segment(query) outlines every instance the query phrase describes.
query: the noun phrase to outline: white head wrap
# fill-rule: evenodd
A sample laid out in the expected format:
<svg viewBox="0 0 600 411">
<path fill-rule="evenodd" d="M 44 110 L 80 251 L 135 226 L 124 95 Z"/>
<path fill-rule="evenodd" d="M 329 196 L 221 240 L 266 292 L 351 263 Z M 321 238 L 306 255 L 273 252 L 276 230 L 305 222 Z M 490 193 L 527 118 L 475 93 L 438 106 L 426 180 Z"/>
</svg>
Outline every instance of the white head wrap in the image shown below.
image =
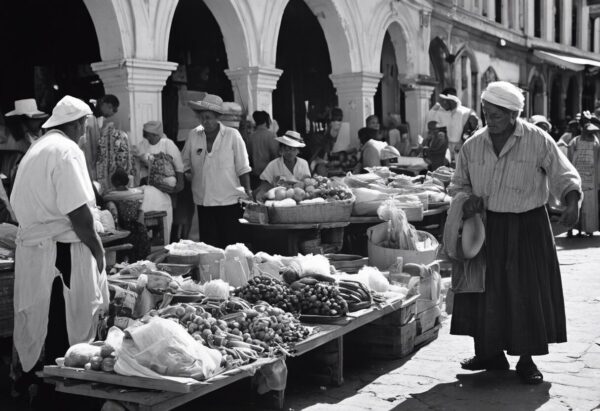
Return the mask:
<svg viewBox="0 0 600 411">
<path fill-rule="evenodd" d="M 524 96 L 522 92 L 519 88 L 508 82 L 504 81 L 497 81 L 490 83 L 482 94 L 481 99 L 498 106 L 506 108 L 513 111 L 521 111 L 524 107 Z"/>
</svg>

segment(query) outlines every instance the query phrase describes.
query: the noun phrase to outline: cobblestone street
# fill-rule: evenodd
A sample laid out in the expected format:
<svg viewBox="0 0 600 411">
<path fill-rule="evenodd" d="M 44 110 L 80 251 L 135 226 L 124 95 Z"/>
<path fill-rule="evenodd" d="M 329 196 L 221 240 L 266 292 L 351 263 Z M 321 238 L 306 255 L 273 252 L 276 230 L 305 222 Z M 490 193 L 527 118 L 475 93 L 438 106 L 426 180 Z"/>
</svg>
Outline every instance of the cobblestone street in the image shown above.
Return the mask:
<svg viewBox="0 0 600 411">
<path fill-rule="evenodd" d="M 590 410 L 600 407 L 600 283 L 600 237 L 588 239 L 557 238 L 568 319 L 568 343 L 551 346 L 549 355 L 535 359 L 546 380 L 539 386 L 522 385 L 513 371 L 517 357 L 509 357 L 511 372 L 468 372 L 460 368 L 459 361 L 472 355 L 472 339 L 449 335 L 449 319 L 445 320 L 438 339 L 408 358 L 397 361 L 352 361 L 346 372 L 344 385 L 337 388 L 313 386 L 293 381 L 287 391 L 286 409 L 315 411 L 320 410 L 395 410 L 399 411 L 444 410 Z"/>
</svg>

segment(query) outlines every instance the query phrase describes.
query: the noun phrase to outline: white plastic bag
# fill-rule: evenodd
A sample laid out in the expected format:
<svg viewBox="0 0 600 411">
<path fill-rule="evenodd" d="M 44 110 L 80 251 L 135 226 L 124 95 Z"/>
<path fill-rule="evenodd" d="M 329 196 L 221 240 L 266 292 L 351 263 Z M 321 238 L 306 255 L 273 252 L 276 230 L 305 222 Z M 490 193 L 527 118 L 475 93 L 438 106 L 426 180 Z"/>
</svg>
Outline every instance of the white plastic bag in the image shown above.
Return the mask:
<svg viewBox="0 0 600 411">
<path fill-rule="evenodd" d="M 180 325 L 170 320 L 155 317 L 148 323 L 140 326 L 127 329 L 126 333 L 131 338 L 124 338 L 121 348 L 117 352 L 117 359 L 114 370 L 119 374 L 160 378 L 165 376 L 184 377 L 190 377 L 200 381 L 212 376 L 219 371 L 222 357 L 219 351 L 204 346 L 187 333 Z"/>
</svg>

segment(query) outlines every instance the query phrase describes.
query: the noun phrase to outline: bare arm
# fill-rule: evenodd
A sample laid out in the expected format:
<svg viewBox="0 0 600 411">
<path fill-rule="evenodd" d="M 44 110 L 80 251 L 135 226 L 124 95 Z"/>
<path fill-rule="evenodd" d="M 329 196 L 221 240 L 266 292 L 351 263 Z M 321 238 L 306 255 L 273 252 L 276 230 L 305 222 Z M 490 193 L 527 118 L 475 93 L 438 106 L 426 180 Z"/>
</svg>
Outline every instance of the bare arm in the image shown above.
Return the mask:
<svg viewBox="0 0 600 411">
<path fill-rule="evenodd" d="M 73 226 L 75 232 L 80 239 L 90 250 L 96 261 L 100 274 L 104 269 L 104 250 L 100 239 L 94 228 L 94 220 L 91 212 L 88 206 L 85 204 L 67 214 Z"/>
<path fill-rule="evenodd" d="M 252 200 L 253 196 L 250 181 L 250 174 L 249 172 L 239 176 L 240 183 L 241 183 L 246 193 Z"/>
</svg>

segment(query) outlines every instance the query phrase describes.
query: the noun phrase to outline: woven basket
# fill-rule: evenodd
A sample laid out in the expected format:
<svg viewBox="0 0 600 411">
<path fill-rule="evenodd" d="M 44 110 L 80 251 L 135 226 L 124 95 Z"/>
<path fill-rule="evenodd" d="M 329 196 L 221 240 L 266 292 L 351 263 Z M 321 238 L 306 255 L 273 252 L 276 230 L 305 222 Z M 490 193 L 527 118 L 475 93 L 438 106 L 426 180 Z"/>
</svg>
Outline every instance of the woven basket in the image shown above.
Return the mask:
<svg viewBox="0 0 600 411">
<path fill-rule="evenodd" d="M 268 207 L 269 224 L 296 224 L 313 223 L 340 222 L 349 221 L 355 200 L 354 197 L 350 199 L 313 204 L 299 204 L 293 207 Z"/>
</svg>

